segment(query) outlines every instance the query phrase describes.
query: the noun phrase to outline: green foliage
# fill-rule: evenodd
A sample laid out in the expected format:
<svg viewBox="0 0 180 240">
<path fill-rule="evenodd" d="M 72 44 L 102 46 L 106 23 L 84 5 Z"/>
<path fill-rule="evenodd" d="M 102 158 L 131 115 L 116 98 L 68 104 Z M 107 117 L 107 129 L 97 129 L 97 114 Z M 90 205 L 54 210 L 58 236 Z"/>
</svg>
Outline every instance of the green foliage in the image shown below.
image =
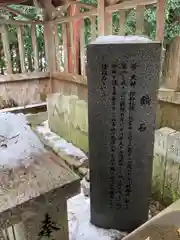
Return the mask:
<svg viewBox="0 0 180 240">
<path fill-rule="evenodd" d="M 176 36 L 180 35 L 180 1 L 178 0 L 167 0 L 166 2 L 165 23 L 165 34 L 164 43 L 167 44 Z M 152 39 L 155 39 L 156 31 L 156 6 L 149 6 L 151 7 L 146 7 L 144 17 L 145 30 L 144 35 L 146 35 Z M 130 35 L 135 34 L 136 24 L 136 20 L 135 9 L 126 11 L 126 16 L 125 33 L 126 35 Z M 120 15 L 118 12 L 114 12 L 112 18 L 113 16 L 113 34 L 118 34 L 119 30 L 119 21 Z M 97 4 L 97 0 L 82 0 L 82 2 L 86 3 Z M 86 23 L 86 26 L 89 27 L 89 23 Z M 86 29 L 86 34 L 89 35 L 89 33 Z"/>
</svg>

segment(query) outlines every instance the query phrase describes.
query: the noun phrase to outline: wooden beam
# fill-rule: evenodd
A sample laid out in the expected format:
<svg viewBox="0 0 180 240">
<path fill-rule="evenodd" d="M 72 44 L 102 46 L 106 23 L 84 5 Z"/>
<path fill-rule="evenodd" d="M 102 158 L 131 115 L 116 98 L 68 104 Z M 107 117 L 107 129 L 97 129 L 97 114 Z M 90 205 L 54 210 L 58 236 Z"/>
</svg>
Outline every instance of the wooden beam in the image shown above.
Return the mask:
<svg viewBox="0 0 180 240">
<path fill-rule="evenodd" d="M 63 46 L 64 60 L 64 71 L 67 72 L 68 72 L 68 53 L 67 38 L 67 23 L 63 23 L 62 26 L 63 41 Z"/>
<path fill-rule="evenodd" d="M 79 5 L 79 7 L 91 10 L 96 9 L 96 5 L 94 4 L 83 3 L 76 1 L 74 3 L 74 1 L 71 3 Z"/>
<path fill-rule="evenodd" d="M 142 35 L 144 32 L 144 18 L 145 6 L 143 5 L 138 5 L 136 8 L 136 35 Z"/>
<path fill-rule="evenodd" d="M 80 58 L 81 62 L 80 60 L 81 64 L 81 75 L 84 76 L 85 76 L 85 44 L 84 29 L 84 21 L 83 19 L 81 23 L 80 34 Z"/>
<path fill-rule="evenodd" d="M 126 16 L 125 12 L 126 14 L 125 10 L 120 10 L 119 12 L 120 16 L 119 23 L 119 35 L 124 36 L 125 34 L 125 26 Z"/>
<path fill-rule="evenodd" d="M 30 24 L 28 25 L 35 24 L 41 24 L 45 23 L 39 20 L 34 21 L 30 21 L 16 20 L 9 20 L 1 19 L 0 23 L 3 24 L 18 25 L 18 26 L 21 25 L 26 25 Z"/>
<path fill-rule="evenodd" d="M 161 41 L 163 41 L 164 37 L 165 20 L 165 8 L 166 0 L 158 0 L 156 14 L 156 20 L 157 18 L 156 23 L 157 23 L 156 28 L 156 40 Z"/>
<path fill-rule="evenodd" d="M 5 25 L 2 25 L 0 29 L 1 30 L 2 38 L 1 36 L 3 47 L 4 55 L 6 60 L 7 68 L 7 72 L 8 74 L 12 74 L 12 64 L 10 50 L 8 35 L 7 29 Z"/>
<path fill-rule="evenodd" d="M 136 8 L 137 5 L 147 5 L 156 4 L 157 2 L 157 0 L 136 0 L 132 1 L 127 1 L 117 4 L 108 6 L 105 8 L 105 12 L 115 12 L 121 9 L 128 10 L 126 9 Z M 54 22 L 59 23 L 74 21 L 75 20 L 84 18 L 88 18 L 92 16 L 96 16 L 98 14 L 96 9 L 93 10 L 81 13 L 76 16 L 63 17 L 59 19 L 54 20 Z"/>
<path fill-rule="evenodd" d="M 11 7 L 5 6 L 1 7 L 0 5 L 0 8 L 12 13 L 13 13 L 18 16 L 19 15 L 28 20 L 32 21 L 32 18 L 31 17 L 26 15 L 22 13 L 18 10 L 12 9 Z"/>
<path fill-rule="evenodd" d="M 49 21 L 44 24 L 44 33 L 45 49 L 47 65 L 47 70 L 51 72 L 54 71 L 56 71 L 56 58 L 55 49 L 54 32 L 54 28 L 53 30 L 54 24 L 51 24 L 53 23 Z"/>
<path fill-rule="evenodd" d="M 23 31 L 22 26 L 18 26 L 20 27 L 17 27 L 17 31 L 18 43 L 19 48 L 20 60 L 21 68 L 21 72 L 24 73 L 26 72 L 25 63 L 25 59 L 24 46 Z"/>
<path fill-rule="evenodd" d="M 96 16 L 92 16 L 90 19 L 91 25 L 91 41 L 92 41 L 96 39 Z"/>
<path fill-rule="evenodd" d="M 112 5 L 107 6 L 106 9 L 107 12 L 114 12 L 120 9 L 130 9 L 135 8 L 139 5 L 145 5 L 143 6 L 155 4 L 157 3 L 157 0 L 134 0 L 132 1 L 125 1 L 118 4 Z"/>
<path fill-rule="evenodd" d="M 37 38 L 36 25 L 32 25 L 31 27 L 31 31 L 32 45 L 33 49 L 34 61 L 34 67 L 36 72 L 40 71 L 39 70 L 39 55 L 37 42 Z"/>
<path fill-rule="evenodd" d="M 56 13 L 54 15 L 54 19 L 59 18 L 57 17 L 62 17 L 63 16 L 63 12 L 67 10 L 69 8 L 70 4 L 69 2 L 68 4 L 64 5 L 59 9 L 61 10 L 56 10 Z"/>
</svg>

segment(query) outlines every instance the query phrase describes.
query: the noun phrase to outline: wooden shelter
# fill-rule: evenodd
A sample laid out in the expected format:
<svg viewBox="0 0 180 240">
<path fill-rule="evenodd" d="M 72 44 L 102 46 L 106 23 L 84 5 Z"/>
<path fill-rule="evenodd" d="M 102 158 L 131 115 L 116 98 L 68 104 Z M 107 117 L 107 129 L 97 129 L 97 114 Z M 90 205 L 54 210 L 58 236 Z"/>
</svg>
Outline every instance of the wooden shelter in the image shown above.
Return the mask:
<svg viewBox="0 0 180 240">
<path fill-rule="evenodd" d="M 62 87 L 62 81 L 73 81 L 80 83 L 86 84 L 85 57 L 85 33 L 84 22 L 88 19 L 90 30 L 90 39 L 92 40 L 99 36 L 114 34 L 112 24 L 112 14 L 115 12 L 120 15 L 119 26 L 119 35 L 125 35 L 124 29 L 126 18 L 126 11 L 130 9 L 136 9 L 136 34 L 143 34 L 144 28 L 144 15 L 145 7 L 149 5 L 155 5 L 157 8 L 157 13 L 156 40 L 163 41 L 164 33 L 165 0 L 98 0 L 98 5 L 92 4 L 86 4 L 79 1 L 61 0 L 0 0 L 0 56 L 0 60 L 3 60 L 4 65 L 0 67 L 1 74 L 0 79 L 0 107 L 3 108 L 10 106 L 19 106 L 31 104 L 39 104 L 45 100 L 47 93 L 61 91 Z M 16 4 L 31 6 L 41 13 L 39 18 L 32 19 L 29 15 L 16 8 Z M 25 41 L 27 41 L 27 33 L 31 41 L 31 46 L 28 55 L 25 47 Z M 40 28 L 44 39 L 42 44 L 37 42 L 39 32 L 36 30 Z M 11 13 L 11 17 L 7 18 L 3 13 Z M 58 77 L 61 81 L 56 81 Z M 40 51 L 40 45 L 43 50 Z M 15 30 L 11 30 L 12 26 Z"/>
</svg>

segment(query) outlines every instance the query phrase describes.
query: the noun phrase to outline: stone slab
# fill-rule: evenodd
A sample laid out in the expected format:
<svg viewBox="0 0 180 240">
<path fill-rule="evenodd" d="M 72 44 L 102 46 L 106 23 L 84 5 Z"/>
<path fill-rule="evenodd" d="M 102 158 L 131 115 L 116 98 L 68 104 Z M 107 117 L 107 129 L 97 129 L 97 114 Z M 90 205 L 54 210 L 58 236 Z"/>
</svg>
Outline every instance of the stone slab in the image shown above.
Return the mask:
<svg viewBox="0 0 180 240">
<path fill-rule="evenodd" d="M 180 170 L 180 132 L 174 132 L 168 136 L 167 147 L 167 159 L 165 177 L 164 183 L 163 202 L 167 205 L 168 205 L 177 200 L 180 196 L 179 178 Z"/>
<path fill-rule="evenodd" d="M 70 170 L 61 159 L 51 152 L 47 152 L 40 155 L 32 155 L 33 161 L 31 165 L 27 167 L 20 167 L 9 173 L 2 176 L 1 172 L 1 178 L 4 178 L 5 181 L 3 185 L 0 189 L 1 194 L 0 201 L 0 225 L 3 226 L 11 225 L 19 223 L 21 221 L 25 221 L 29 217 L 29 213 L 36 215 L 39 210 L 44 206 L 51 205 L 56 198 L 61 199 L 66 199 L 78 193 L 80 188 L 80 181 L 78 177 Z"/>
<path fill-rule="evenodd" d="M 88 123 L 87 104 L 84 100 L 79 100 L 77 96 L 71 95 L 73 96 L 66 96 L 59 93 L 54 93 L 56 94 L 49 94 L 47 99 L 48 113 L 48 118 L 49 126 L 51 130 L 58 134 L 66 140 L 73 143 L 75 145 L 83 150 L 83 151 L 88 152 Z"/>
<path fill-rule="evenodd" d="M 50 239 L 57 240 L 61 239 L 65 240 L 69 240 L 68 226 L 67 211 L 67 204 L 65 198 L 62 202 L 60 199 L 57 199 L 53 204 L 52 206 L 48 206 L 46 205 L 38 211 L 38 214 L 29 216 L 29 218 L 15 227 L 15 233 L 16 239 L 20 240 L 31 240 Z"/>
<path fill-rule="evenodd" d="M 130 231 L 145 222 L 148 218 L 148 197 L 150 194 L 152 170 L 153 148 L 155 121 L 155 112 L 157 100 L 157 93 L 160 68 L 161 44 L 151 42 L 147 39 L 136 37 L 118 37 L 114 40 L 104 36 L 104 40 L 99 39 L 88 46 L 88 50 L 87 54 L 88 60 L 88 101 L 89 123 L 89 149 L 91 193 L 91 222 L 99 227 L 110 228 L 115 228 L 124 231 Z"/>
<path fill-rule="evenodd" d="M 179 240 L 180 238 L 179 228 L 180 224 L 180 220 L 179 216 L 180 212 L 180 200 L 177 200 L 177 201 L 166 208 L 154 217 L 141 226 L 131 233 L 129 235 L 125 236 L 124 240 L 151 240 L 149 239 L 156 240 Z"/>
<path fill-rule="evenodd" d="M 171 135 L 176 132 L 175 130 L 170 128 L 165 127 L 155 131 L 154 153 L 153 167 L 152 186 L 152 193 L 155 198 L 159 200 L 161 200 L 163 199 L 164 191 L 165 177 L 167 164 L 168 159 L 167 158 L 168 144 L 168 140 Z"/>
</svg>

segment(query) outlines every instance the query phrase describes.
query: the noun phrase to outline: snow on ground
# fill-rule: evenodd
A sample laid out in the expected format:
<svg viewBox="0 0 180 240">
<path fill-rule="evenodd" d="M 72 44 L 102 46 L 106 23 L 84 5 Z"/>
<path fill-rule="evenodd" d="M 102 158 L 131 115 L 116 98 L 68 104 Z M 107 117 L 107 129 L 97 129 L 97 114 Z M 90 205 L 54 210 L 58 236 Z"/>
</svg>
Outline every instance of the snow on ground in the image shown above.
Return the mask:
<svg viewBox="0 0 180 240">
<path fill-rule="evenodd" d="M 116 230 L 107 230 L 95 227 L 95 226 L 90 223 L 90 202 L 89 198 L 86 198 L 82 193 L 68 200 L 68 213 L 69 225 L 70 239 L 68 240 L 118 240 L 122 239 L 125 234 L 120 232 Z"/>
</svg>

